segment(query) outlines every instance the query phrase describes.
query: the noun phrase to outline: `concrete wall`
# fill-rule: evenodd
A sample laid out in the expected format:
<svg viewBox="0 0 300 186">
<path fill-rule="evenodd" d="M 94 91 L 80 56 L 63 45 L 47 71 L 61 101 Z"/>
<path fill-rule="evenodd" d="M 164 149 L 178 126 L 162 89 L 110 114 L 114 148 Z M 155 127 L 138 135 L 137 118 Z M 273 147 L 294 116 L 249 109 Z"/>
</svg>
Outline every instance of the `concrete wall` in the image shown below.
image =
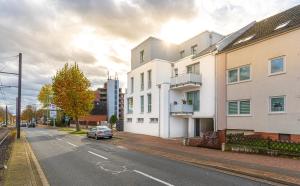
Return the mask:
<svg viewBox="0 0 300 186">
<path fill-rule="evenodd" d="M 251 101 L 251 116 L 247 117 L 227 117 L 227 128 L 232 129 L 247 129 L 254 130 L 258 132 L 262 132 L 296 134 L 300 134 L 300 75 L 299 71 L 300 67 L 300 30 L 296 30 L 264 41 L 229 53 L 227 55 L 226 69 L 237 67 L 248 64 L 251 66 L 251 81 L 247 82 L 230 85 L 227 85 L 227 100 L 250 99 Z M 286 73 L 278 75 L 268 76 L 268 69 L 269 59 L 279 56 L 285 56 L 286 62 Z M 280 96 L 285 94 L 286 98 L 286 113 L 277 114 L 269 113 L 269 96 Z"/>
</svg>

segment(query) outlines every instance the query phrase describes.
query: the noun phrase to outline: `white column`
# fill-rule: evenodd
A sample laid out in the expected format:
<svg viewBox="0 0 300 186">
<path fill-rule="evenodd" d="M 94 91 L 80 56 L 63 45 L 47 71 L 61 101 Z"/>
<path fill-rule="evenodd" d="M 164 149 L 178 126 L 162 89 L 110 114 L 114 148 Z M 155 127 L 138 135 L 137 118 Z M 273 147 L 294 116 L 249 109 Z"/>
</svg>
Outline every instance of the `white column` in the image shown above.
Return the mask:
<svg viewBox="0 0 300 186">
<path fill-rule="evenodd" d="M 193 118 L 191 117 L 189 117 L 188 120 L 188 137 L 194 137 L 195 135 L 195 130 L 194 132 L 195 126 L 195 122 Z"/>
<path fill-rule="evenodd" d="M 168 138 L 169 136 L 169 113 L 170 115 L 169 106 L 169 84 L 165 83 L 167 84 L 162 83 L 164 84 L 161 84 L 160 93 L 160 137 L 164 138 Z"/>
</svg>

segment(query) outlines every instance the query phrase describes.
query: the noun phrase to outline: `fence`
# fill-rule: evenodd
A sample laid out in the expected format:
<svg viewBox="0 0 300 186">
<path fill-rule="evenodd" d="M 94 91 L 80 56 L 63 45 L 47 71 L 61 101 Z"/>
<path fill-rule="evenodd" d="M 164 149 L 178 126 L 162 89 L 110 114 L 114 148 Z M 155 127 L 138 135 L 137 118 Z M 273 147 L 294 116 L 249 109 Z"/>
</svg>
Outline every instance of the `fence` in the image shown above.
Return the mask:
<svg viewBox="0 0 300 186">
<path fill-rule="evenodd" d="M 295 156 L 300 157 L 300 143 L 298 143 L 287 141 L 283 141 L 273 140 L 269 138 L 268 139 L 264 139 L 262 138 L 258 135 L 254 135 L 234 134 L 229 134 L 226 138 L 226 146 L 228 146 L 231 148 L 228 150 L 237 151 L 265 154 L 274 155 L 280 155 Z"/>
<path fill-rule="evenodd" d="M 8 134 L 3 137 L 0 142 L 0 182 L 2 181 L 4 173 L 6 163 L 8 160 L 10 156 L 11 145 L 15 138 L 15 131 L 9 131 Z"/>
</svg>

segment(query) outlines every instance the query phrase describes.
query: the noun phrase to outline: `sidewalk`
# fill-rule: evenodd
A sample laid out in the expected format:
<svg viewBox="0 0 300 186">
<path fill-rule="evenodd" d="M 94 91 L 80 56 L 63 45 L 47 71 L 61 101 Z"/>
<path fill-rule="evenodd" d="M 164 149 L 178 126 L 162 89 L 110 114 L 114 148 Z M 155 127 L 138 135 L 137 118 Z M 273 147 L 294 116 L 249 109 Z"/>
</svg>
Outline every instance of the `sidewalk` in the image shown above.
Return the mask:
<svg viewBox="0 0 300 186">
<path fill-rule="evenodd" d="M 8 162 L 7 169 L 5 172 L 4 177 L 4 185 L 7 186 L 14 186 L 19 185 L 34 186 L 47 185 L 47 181 L 44 176 L 34 155 L 32 151 L 30 146 L 26 140 L 24 134 L 22 134 L 20 139 L 16 139 L 13 145 L 12 149 L 11 156 Z"/>
<path fill-rule="evenodd" d="M 171 159 L 177 160 L 199 166 L 206 166 L 240 174 L 289 185 L 300 185 L 300 160 L 278 157 L 273 157 L 260 155 L 229 152 L 224 152 L 217 150 L 197 147 L 181 146 L 181 140 L 175 140 L 163 139 L 156 137 L 135 134 L 123 132 L 117 132 L 115 135 L 116 139 L 112 141 L 107 141 L 108 143 L 112 143 L 116 145 L 120 145 L 133 150 L 165 157 Z"/>
</svg>

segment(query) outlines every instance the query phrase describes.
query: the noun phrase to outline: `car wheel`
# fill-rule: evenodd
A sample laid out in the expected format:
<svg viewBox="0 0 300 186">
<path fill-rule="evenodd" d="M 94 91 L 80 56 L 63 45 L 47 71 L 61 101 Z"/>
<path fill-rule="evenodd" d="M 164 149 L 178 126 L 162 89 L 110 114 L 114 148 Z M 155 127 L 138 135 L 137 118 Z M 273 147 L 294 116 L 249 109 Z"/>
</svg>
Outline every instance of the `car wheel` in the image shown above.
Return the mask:
<svg viewBox="0 0 300 186">
<path fill-rule="evenodd" d="M 109 136 L 109 139 L 112 139 L 112 136 Z"/>
<path fill-rule="evenodd" d="M 98 140 L 100 138 L 97 136 L 95 136 L 95 139 Z"/>
</svg>

